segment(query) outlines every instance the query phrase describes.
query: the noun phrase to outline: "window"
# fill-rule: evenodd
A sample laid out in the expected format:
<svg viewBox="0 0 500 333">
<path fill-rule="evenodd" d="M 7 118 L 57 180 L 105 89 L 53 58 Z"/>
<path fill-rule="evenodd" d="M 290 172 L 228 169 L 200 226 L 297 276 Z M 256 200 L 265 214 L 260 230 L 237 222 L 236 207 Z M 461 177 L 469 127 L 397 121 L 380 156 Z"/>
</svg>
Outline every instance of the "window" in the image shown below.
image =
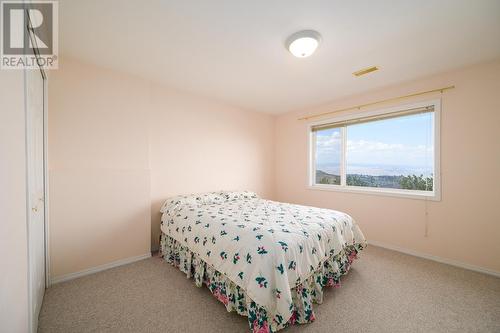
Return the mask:
<svg viewBox="0 0 500 333">
<path fill-rule="evenodd" d="M 311 148 L 311 165 L 310 184 L 313 188 L 331 190 L 365 192 L 439 200 L 439 106 L 439 100 L 415 105 L 385 110 L 375 111 L 333 119 L 310 126 Z"/>
</svg>

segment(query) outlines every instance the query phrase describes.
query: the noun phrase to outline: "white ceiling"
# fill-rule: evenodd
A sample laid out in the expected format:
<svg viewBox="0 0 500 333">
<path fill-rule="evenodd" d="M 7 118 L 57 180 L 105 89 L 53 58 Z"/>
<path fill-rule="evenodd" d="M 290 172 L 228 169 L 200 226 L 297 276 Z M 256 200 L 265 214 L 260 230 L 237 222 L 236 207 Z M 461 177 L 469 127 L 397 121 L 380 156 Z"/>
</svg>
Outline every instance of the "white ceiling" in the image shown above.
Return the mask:
<svg viewBox="0 0 500 333">
<path fill-rule="evenodd" d="M 500 0 L 369 0 L 361 1 L 329 0 L 325 1 L 271 0 L 162 0 L 61 0 L 59 9 L 61 53 L 106 67 L 128 72 L 184 90 L 215 99 L 250 110 L 273 113 L 279 113 L 321 104 L 345 96 L 495 58 L 500 56 Z M 303 29 L 313 29 L 322 33 L 322 44 L 310 58 L 294 58 L 284 47 L 284 41 L 290 34 Z M 376 64 L 382 70 L 356 79 L 351 72 Z"/>
</svg>

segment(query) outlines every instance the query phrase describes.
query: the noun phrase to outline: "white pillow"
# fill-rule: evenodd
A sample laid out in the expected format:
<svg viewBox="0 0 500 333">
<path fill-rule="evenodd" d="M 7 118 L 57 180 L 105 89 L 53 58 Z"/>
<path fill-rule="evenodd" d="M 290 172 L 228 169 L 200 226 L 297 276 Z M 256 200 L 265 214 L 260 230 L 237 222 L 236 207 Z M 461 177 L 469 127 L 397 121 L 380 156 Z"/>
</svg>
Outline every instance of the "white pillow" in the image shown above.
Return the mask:
<svg viewBox="0 0 500 333">
<path fill-rule="evenodd" d="M 185 195 L 181 195 L 169 198 L 164 202 L 160 210 L 161 213 L 165 213 L 167 210 L 175 210 L 186 204 L 192 205 L 209 204 L 223 202 L 226 200 L 223 196 L 221 191 L 218 192 L 212 192 L 197 194 Z"/>
<path fill-rule="evenodd" d="M 240 200 L 243 199 L 253 199 L 258 198 L 258 196 L 255 192 L 249 191 L 225 191 L 221 192 L 226 201 Z"/>
<path fill-rule="evenodd" d="M 164 213 L 169 210 L 176 210 L 184 205 L 194 205 L 209 204 L 220 203 L 230 201 L 246 199 L 253 199 L 258 198 L 257 194 L 253 192 L 249 191 L 218 191 L 216 192 L 211 192 L 198 194 L 184 195 L 175 196 L 167 199 L 163 204 L 160 210 L 161 213 Z"/>
</svg>

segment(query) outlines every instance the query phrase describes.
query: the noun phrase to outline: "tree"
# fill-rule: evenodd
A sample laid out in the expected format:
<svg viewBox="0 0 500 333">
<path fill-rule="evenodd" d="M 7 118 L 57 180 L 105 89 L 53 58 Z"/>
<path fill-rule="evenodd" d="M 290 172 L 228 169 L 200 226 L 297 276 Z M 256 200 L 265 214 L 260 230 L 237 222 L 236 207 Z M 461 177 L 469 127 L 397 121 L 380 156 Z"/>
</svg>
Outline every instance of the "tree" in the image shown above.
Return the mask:
<svg viewBox="0 0 500 333">
<path fill-rule="evenodd" d="M 414 175 L 402 176 L 400 179 L 400 185 L 402 189 L 416 190 L 431 191 L 433 190 L 433 178 L 432 176 L 428 177 L 425 177 L 421 174 L 420 176 Z"/>
</svg>

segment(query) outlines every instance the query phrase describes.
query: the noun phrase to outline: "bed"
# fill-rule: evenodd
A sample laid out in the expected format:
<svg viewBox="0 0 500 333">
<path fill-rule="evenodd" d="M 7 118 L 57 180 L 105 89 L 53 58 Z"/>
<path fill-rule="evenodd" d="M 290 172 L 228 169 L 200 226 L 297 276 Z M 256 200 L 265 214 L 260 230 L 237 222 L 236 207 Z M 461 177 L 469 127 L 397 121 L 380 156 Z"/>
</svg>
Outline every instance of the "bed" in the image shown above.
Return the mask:
<svg viewBox="0 0 500 333">
<path fill-rule="evenodd" d="M 290 325 L 308 323 L 314 321 L 313 303 L 322 303 L 324 286 L 340 286 L 340 277 L 348 272 L 352 262 L 366 245 L 366 240 L 354 220 L 347 214 L 337 211 L 284 203 L 261 199 L 253 191 L 234 192 L 222 191 L 186 196 L 179 196 L 167 199 L 161 208 L 161 254 L 166 261 L 179 268 L 200 287 L 205 284 L 213 295 L 225 305 L 226 309 L 248 317 L 250 328 L 253 332 L 275 332 Z"/>
</svg>

